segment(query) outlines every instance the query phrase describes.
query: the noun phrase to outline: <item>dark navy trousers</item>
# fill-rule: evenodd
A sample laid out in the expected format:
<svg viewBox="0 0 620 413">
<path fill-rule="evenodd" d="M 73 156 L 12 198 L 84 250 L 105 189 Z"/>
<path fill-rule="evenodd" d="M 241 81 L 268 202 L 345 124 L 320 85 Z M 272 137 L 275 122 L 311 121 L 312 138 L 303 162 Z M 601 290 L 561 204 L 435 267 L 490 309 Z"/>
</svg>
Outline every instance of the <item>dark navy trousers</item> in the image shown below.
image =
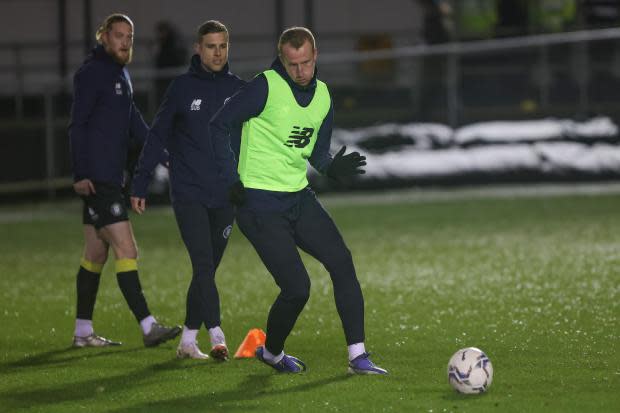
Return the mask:
<svg viewBox="0 0 620 413">
<path fill-rule="evenodd" d="M 320 261 L 329 273 L 332 281 L 336 305 L 343 327 L 347 345 L 364 342 L 364 303 L 361 288 L 357 278 L 351 254 L 332 219 L 320 204 L 311 190 L 305 189 L 296 194 L 297 200 L 285 212 L 270 212 L 244 207 L 237 210 L 236 217 L 239 228 L 255 248 L 259 256 L 281 290 L 270 310 L 267 323 L 266 340 L 266 347 L 272 354 L 278 354 L 284 349 L 284 343 L 309 297 L 310 291 L 310 279 L 298 251 L 298 247 Z"/>
<path fill-rule="evenodd" d="M 219 296 L 215 281 L 215 273 L 224 253 L 233 224 L 234 214 L 232 207 L 218 208 L 209 208 L 198 202 L 173 203 L 173 208 L 181 235 L 190 257 L 193 273 L 187 295 L 185 325 L 190 329 L 199 329 L 203 322 L 207 329 L 221 325 Z"/>
</svg>

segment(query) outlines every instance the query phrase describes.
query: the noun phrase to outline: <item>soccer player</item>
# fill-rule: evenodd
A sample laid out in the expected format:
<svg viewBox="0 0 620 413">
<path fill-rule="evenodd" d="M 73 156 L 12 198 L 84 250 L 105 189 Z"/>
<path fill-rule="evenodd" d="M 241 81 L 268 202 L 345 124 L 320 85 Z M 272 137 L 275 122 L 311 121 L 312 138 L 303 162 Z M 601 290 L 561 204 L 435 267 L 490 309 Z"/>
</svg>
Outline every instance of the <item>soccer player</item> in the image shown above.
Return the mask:
<svg viewBox="0 0 620 413">
<path fill-rule="evenodd" d="M 95 34 L 98 44 L 75 74 L 74 79 L 74 95 L 69 129 L 74 179 L 73 189 L 83 199 L 83 228 L 85 243 L 84 253 L 77 276 L 77 313 L 73 347 L 103 347 L 121 344 L 95 334 L 92 319 L 101 274 L 110 246 L 114 254 L 118 284 L 129 307 L 142 329 L 144 346 L 150 347 L 158 345 L 177 336 L 181 331 L 180 326 L 166 327 L 158 323 L 149 310 L 139 280 L 137 262 L 137 248 L 122 192 L 124 168 L 130 146 L 144 143 L 148 129 L 134 102 L 131 82 L 126 66 L 131 61 L 134 27 L 129 17 L 121 14 L 112 14 L 105 19 Z"/>
<path fill-rule="evenodd" d="M 307 160 L 319 172 L 335 178 L 362 173 L 366 158 L 355 152 L 345 155 L 345 146 L 333 158 L 329 153 L 333 119 L 333 108 L 327 85 L 316 78 L 317 51 L 312 33 L 304 27 L 294 27 L 283 31 L 278 44 L 279 56 L 268 70 L 259 75 L 228 101 L 210 123 L 211 133 L 216 149 L 216 159 L 224 178 L 230 185 L 230 200 L 238 205 L 236 217 L 240 229 L 252 244 L 281 290 L 268 315 L 265 346 L 257 349 L 256 358 L 281 372 L 296 373 L 306 370 L 305 364 L 297 358 L 284 353 L 284 343 L 309 297 L 310 280 L 297 249 L 299 247 L 320 261 L 328 271 L 332 280 L 337 309 L 342 322 L 349 355 L 349 372 L 356 374 L 387 374 L 385 370 L 372 363 L 365 349 L 363 297 L 350 252 L 337 228 L 308 185 L 306 176 Z M 232 129 L 243 123 L 238 169 L 237 175 L 233 154 L 227 142 Z"/>
<path fill-rule="evenodd" d="M 233 224 L 234 212 L 227 198 L 227 188 L 219 178 L 216 166 L 213 162 L 212 146 L 208 132 L 208 122 L 228 97 L 232 95 L 245 83 L 230 72 L 228 62 L 229 35 L 226 27 L 218 21 L 209 20 L 198 27 L 195 48 L 196 54 L 192 57 L 189 70 L 175 79 L 169 87 L 147 138 L 133 181 L 131 202 L 134 210 L 140 214 L 145 211 L 147 187 L 161 152 L 166 147 L 170 155 L 170 185 L 172 204 L 178 226 L 192 263 L 193 274 L 187 295 L 185 324 L 177 352 L 178 357 L 200 359 L 209 358 L 199 348 L 196 340 L 199 329 L 203 323 L 210 334 L 211 346 L 211 356 L 218 360 L 228 360 L 228 354 L 224 334 L 221 328 L 219 297 L 215 281 L 215 272 L 222 258 Z M 235 140 L 238 148 L 239 135 L 237 131 Z"/>
</svg>

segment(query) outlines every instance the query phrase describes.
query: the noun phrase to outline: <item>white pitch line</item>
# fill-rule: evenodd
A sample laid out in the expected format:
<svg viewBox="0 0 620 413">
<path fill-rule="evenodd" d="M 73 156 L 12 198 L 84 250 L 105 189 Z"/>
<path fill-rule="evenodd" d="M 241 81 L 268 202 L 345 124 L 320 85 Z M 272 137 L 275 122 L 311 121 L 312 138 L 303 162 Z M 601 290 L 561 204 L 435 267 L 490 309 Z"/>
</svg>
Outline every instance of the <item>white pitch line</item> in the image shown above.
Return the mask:
<svg viewBox="0 0 620 413">
<path fill-rule="evenodd" d="M 538 198 L 564 196 L 595 196 L 605 194 L 620 194 L 620 182 L 606 183 L 531 184 L 509 185 L 472 186 L 449 188 L 422 188 L 381 191 L 332 194 L 319 194 L 319 198 L 324 205 L 335 206 L 353 204 L 371 204 L 420 203 L 442 201 L 477 199 L 496 199 L 529 198 L 534 197 Z"/>
</svg>

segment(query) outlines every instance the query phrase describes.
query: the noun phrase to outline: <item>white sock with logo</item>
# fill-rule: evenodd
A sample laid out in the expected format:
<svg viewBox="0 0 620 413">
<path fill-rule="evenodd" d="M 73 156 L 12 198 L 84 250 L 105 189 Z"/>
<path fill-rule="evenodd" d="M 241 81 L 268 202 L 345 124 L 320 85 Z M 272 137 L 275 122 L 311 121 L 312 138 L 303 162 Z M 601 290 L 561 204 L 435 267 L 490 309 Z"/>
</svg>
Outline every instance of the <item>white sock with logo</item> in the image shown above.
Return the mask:
<svg viewBox="0 0 620 413">
<path fill-rule="evenodd" d="M 218 345 L 226 345 L 224 332 L 223 331 L 220 326 L 215 326 L 217 327 L 209 328 L 208 330 L 211 342 L 212 347 L 214 347 Z"/>
<path fill-rule="evenodd" d="M 195 343 L 197 339 L 198 329 L 190 329 L 186 326 L 184 326 L 183 329 L 181 339 L 181 345 L 188 345 L 193 344 Z"/>
<path fill-rule="evenodd" d="M 151 315 L 147 316 L 147 317 L 140 321 L 140 324 L 144 335 L 148 335 L 150 333 L 151 329 L 153 323 L 156 323 L 156 319 Z"/>
<path fill-rule="evenodd" d="M 348 346 L 349 361 L 351 361 L 362 354 L 366 353 L 364 342 L 360 342 L 362 343 L 356 343 Z"/>
<path fill-rule="evenodd" d="M 78 337 L 85 337 L 89 336 L 94 333 L 93 325 L 92 320 L 78 319 L 76 319 L 75 327 L 75 331 L 74 335 Z"/>
<path fill-rule="evenodd" d="M 274 355 L 270 352 L 268 351 L 266 347 L 263 347 L 263 357 L 268 363 L 272 364 L 276 364 L 280 361 L 281 361 L 284 355 L 284 354 L 283 350 L 279 355 Z"/>
</svg>

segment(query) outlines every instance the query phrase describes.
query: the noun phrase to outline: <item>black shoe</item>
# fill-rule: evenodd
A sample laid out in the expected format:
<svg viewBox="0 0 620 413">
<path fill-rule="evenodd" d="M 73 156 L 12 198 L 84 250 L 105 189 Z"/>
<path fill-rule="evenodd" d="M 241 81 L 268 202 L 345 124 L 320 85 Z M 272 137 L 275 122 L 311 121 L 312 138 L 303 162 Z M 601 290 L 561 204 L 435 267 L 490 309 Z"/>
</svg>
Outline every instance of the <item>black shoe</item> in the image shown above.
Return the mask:
<svg viewBox="0 0 620 413">
<path fill-rule="evenodd" d="M 157 346 L 167 341 L 175 338 L 181 333 L 182 329 L 180 326 L 166 327 L 156 322 L 151 325 L 151 329 L 149 333 L 143 335 L 143 342 L 146 347 L 152 347 Z"/>
</svg>

